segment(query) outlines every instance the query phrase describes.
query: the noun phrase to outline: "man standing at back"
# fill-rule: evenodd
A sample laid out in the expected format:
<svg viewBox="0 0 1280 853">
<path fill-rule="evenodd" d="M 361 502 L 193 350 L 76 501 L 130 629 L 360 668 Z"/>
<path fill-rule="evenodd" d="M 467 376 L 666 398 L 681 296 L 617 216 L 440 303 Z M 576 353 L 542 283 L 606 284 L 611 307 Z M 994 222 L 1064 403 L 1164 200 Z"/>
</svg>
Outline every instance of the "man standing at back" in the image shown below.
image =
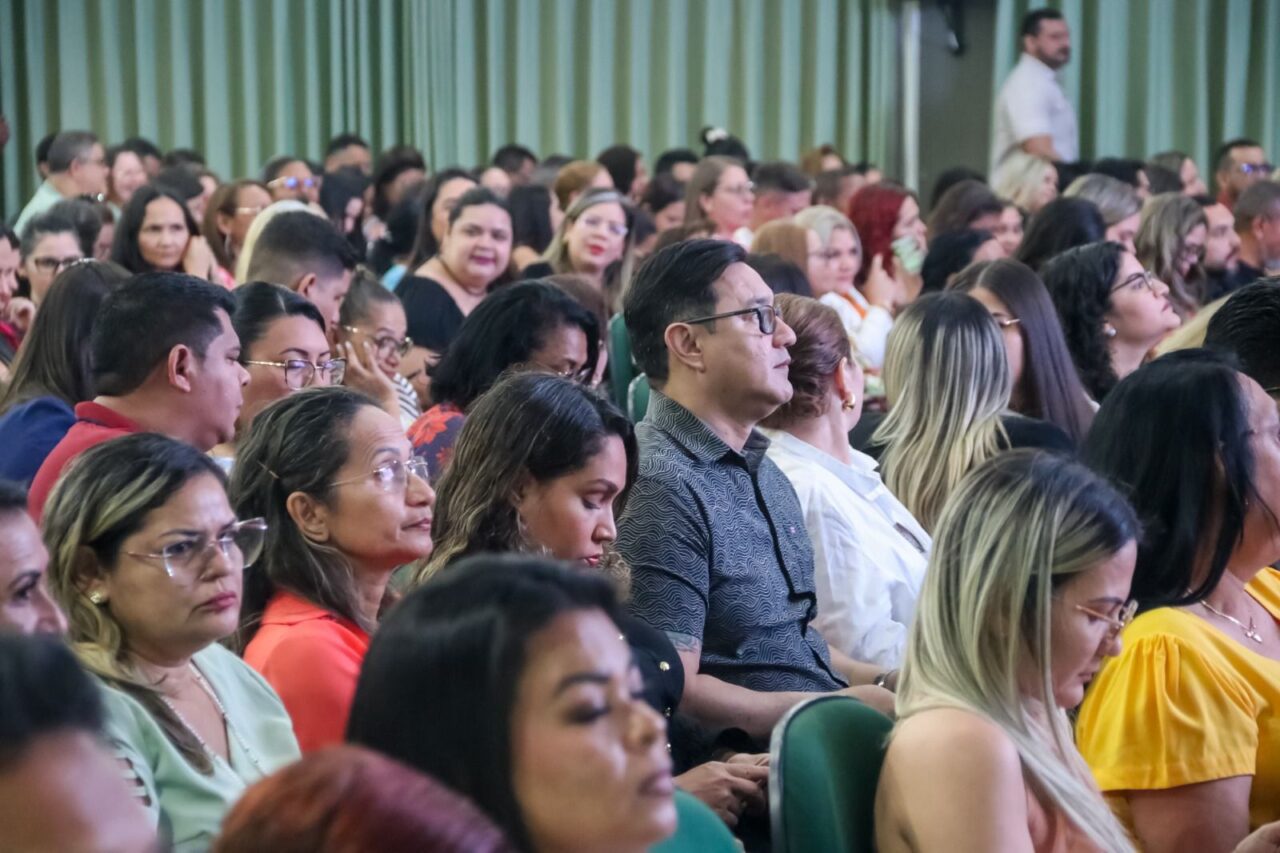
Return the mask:
<svg viewBox="0 0 1280 853">
<path fill-rule="evenodd" d="M 1019 150 L 1054 162 L 1074 162 L 1080 157 L 1076 114 L 1055 73 L 1068 62 L 1071 54 L 1070 31 L 1061 13 L 1052 9 L 1037 9 L 1024 16 L 1021 31 L 1022 55 L 1001 89 L 995 104 L 991 174 L 1012 153 Z"/>
</svg>

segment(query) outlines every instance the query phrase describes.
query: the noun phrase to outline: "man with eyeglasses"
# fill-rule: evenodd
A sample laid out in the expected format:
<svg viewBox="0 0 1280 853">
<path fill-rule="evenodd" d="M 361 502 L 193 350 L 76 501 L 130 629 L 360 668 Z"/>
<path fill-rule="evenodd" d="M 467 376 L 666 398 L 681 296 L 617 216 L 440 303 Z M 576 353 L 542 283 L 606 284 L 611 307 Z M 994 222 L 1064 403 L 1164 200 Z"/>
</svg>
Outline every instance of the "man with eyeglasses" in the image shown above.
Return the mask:
<svg viewBox="0 0 1280 853">
<path fill-rule="evenodd" d="M 32 217 L 44 212 L 63 199 L 90 196 L 101 200 L 105 198 L 108 170 L 103 146 L 92 132 L 85 131 L 62 131 L 55 137 L 50 147 L 48 157 L 49 174 L 23 210 L 15 223 L 14 229 L 20 234 Z"/>
<path fill-rule="evenodd" d="M 687 672 L 682 708 L 711 727 L 744 729 L 764 748 L 773 727 L 788 709 L 811 694 L 844 690 L 855 665 L 832 651 L 812 626 L 816 613 L 813 555 L 798 498 L 783 472 L 764 455 L 769 443 L 755 425 L 792 397 L 788 349 L 796 336 L 775 310 L 773 292 L 744 261 L 745 251 L 731 241 L 691 240 L 663 249 L 644 262 L 625 298 L 624 316 L 634 355 L 653 388 L 646 416 L 637 428 L 640 465 L 618 528 L 617 549 L 632 568 L 631 608 L 638 617 L 669 635 Z M 869 685 L 851 691 L 887 711 L 892 703 L 886 691 Z"/>
<path fill-rule="evenodd" d="M 317 204 L 319 195 L 319 181 L 305 160 L 293 156 L 285 155 L 273 159 L 264 167 L 262 179 L 274 201 L 295 200 L 310 204 Z"/>
<path fill-rule="evenodd" d="M 1269 181 L 1259 181 L 1244 190 L 1234 208 L 1235 228 L 1240 238 L 1239 260 L 1237 266 L 1237 282 L 1241 285 L 1250 283 L 1266 275 L 1280 273 L 1280 184 Z"/>
<path fill-rule="evenodd" d="M 1215 159 L 1215 177 L 1218 188 L 1218 201 L 1229 208 L 1233 208 L 1245 190 L 1260 181 L 1269 178 L 1273 170 L 1260 143 L 1251 139 L 1240 138 L 1226 141 L 1219 149 Z"/>
</svg>

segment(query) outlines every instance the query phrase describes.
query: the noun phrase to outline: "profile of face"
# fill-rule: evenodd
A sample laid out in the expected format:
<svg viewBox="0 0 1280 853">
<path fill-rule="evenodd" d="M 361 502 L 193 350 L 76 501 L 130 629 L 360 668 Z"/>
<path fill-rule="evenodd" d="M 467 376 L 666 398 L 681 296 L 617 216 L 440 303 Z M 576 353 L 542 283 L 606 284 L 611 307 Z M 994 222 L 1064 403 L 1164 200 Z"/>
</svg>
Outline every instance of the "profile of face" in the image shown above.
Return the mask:
<svg viewBox="0 0 1280 853">
<path fill-rule="evenodd" d="M 1135 190 L 1141 200 L 1145 202 L 1151 195 L 1151 187 L 1149 178 L 1143 168 L 1136 171 L 1136 179 Z"/>
<path fill-rule="evenodd" d="M 731 165 L 723 170 L 710 193 L 702 195 L 698 200 L 706 219 L 713 223 L 718 234 L 730 234 L 739 228 L 747 226 L 751 220 L 755 196 L 752 185 L 745 170 L 738 165 Z"/>
<path fill-rule="evenodd" d="M 145 812 L 124 781 L 116 760 L 91 732 L 69 729 L 42 734 L 0 772 L 0 824 L 5 827 L 5 847 L 13 850 L 108 851 L 112 853 L 140 853 L 158 850 L 154 829 Z"/>
<path fill-rule="evenodd" d="M 267 191 L 258 186 L 250 184 L 243 186 L 235 193 L 235 208 L 231 215 L 218 214 L 217 219 L 218 231 L 224 235 L 224 239 L 229 245 L 233 254 L 237 254 L 243 246 L 247 233 L 253 222 L 262 211 L 272 203 L 272 197 Z"/>
<path fill-rule="evenodd" d="M 608 202 L 591 206 L 582 212 L 570 225 L 565 233 L 569 259 L 574 270 L 597 277 L 612 263 L 621 257 L 625 248 L 628 229 L 626 215 L 621 203 Z"/>
<path fill-rule="evenodd" d="M 368 308 L 368 315 L 355 326 L 350 328 L 340 327 L 342 340 L 350 340 L 360 346 L 367 342 L 374 347 L 377 365 L 388 378 L 392 378 L 400 371 L 404 358 L 400 350 L 407 338 L 407 318 L 402 304 L 397 299 L 385 302 L 371 302 Z"/>
<path fill-rule="evenodd" d="M 94 143 L 90 150 L 81 157 L 76 158 L 72 165 L 71 171 L 78 189 L 82 194 L 93 195 L 105 195 L 107 191 L 108 174 L 110 170 L 106 164 L 105 151 L 101 143 Z"/>
<path fill-rule="evenodd" d="M 508 268 L 512 244 L 512 228 L 510 216 L 503 208 L 490 204 L 467 206 L 450 226 L 440 247 L 441 258 L 458 283 L 471 290 L 480 290 L 487 287 Z"/>
<path fill-rule="evenodd" d="M 1204 245 L 1203 265 L 1206 270 L 1217 273 L 1233 272 L 1237 269 L 1240 244 L 1240 237 L 1234 227 L 1234 217 L 1230 209 L 1221 204 L 1214 204 L 1204 209 L 1208 225 Z"/>
<path fill-rule="evenodd" d="M 658 233 L 682 225 L 685 215 L 685 203 L 683 199 L 672 202 L 653 214 L 656 229 Z"/>
<path fill-rule="evenodd" d="M 920 215 L 919 205 L 914 198 L 907 196 L 903 201 L 899 209 L 892 233 L 893 240 L 908 236 L 913 238 L 920 249 L 924 250 L 927 246 L 927 227 Z"/>
<path fill-rule="evenodd" d="M 279 172 L 276 177 L 267 184 L 274 200 L 295 200 L 310 204 L 318 203 L 319 184 L 309 166 L 303 160 L 295 160 L 286 164 Z"/>
<path fill-rule="evenodd" d="M 191 478 L 158 507 L 147 513 L 138 529 L 123 539 L 112 565 L 100 566 L 97 574 L 80 580 L 86 594 L 99 596 L 112 619 L 119 625 L 127 651 L 152 662 L 187 657 L 236 631 L 241 607 L 244 557 L 234 546 L 227 554 L 219 547 L 201 548 L 231 531 L 237 522 L 221 482 L 211 473 L 200 473 Z M 198 553 L 188 566 L 170 571 L 160 553 L 169 546 Z"/>
<path fill-rule="evenodd" d="M 45 633 L 62 635 L 67 626 L 64 615 L 49 593 L 46 574 L 49 558 L 38 528 L 27 513 L 19 510 L 0 512 L 0 631 L 12 631 L 23 634 Z"/>
<path fill-rule="evenodd" d="M 259 339 L 245 349 L 244 358 L 250 379 L 243 392 L 243 404 L 238 422 L 238 432 L 242 433 L 266 406 L 303 388 L 330 384 L 329 374 L 313 369 L 296 369 L 276 366 L 262 362 L 286 363 L 299 360 L 314 365 L 331 359 L 331 348 L 324 331 L 313 319 L 299 315 L 285 315 L 273 320 Z"/>
<path fill-rule="evenodd" d="M 630 191 L 630 196 L 632 200 L 637 201 L 642 197 L 649 184 L 650 178 L 647 167 L 642 157 L 636 157 L 635 170 Z"/>
<path fill-rule="evenodd" d="M 1015 205 L 1010 204 L 1005 206 L 1001 213 L 998 221 L 994 228 L 990 229 L 1005 251 L 1005 257 L 1013 257 L 1017 250 L 1023 237 L 1024 226 L 1021 213 Z"/>
<path fill-rule="evenodd" d="M 1058 186 L 1058 173 L 1056 167 L 1048 165 L 1044 171 L 1038 188 L 1030 204 L 1032 213 L 1037 212 L 1058 197 L 1059 193 Z"/>
<path fill-rule="evenodd" d="M 21 268 L 28 282 L 33 301 L 37 306 L 41 304 L 49 288 L 58 274 L 69 265 L 84 258 L 78 238 L 73 231 L 43 234 L 36 242 L 29 256 L 24 259 Z"/>
<path fill-rule="evenodd" d="M 1185 278 L 1200 260 L 1204 253 L 1207 236 L 1207 226 L 1202 224 L 1196 224 L 1187 234 L 1182 241 L 1179 253 L 1175 261 L 1175 267 L 1179 276 Z"/>
<path fill-rule="evenodd" d="M 511 176 L 504 170 L 495 166 L 490 166 L 481 173 L 480 180 L 480 186 L 490 190 L 501 198 L 505 198 L 510 192 L 512 185 Z"/>
<path fill-rule="evenodd" d="M 579 469 L 544 482 L 528 477 L 518 490 L 514 503 L 531 544 L 544 548 L 555 559 L 597 567 L 606 550 L 616 538 L 613 501 L 626 485 L 627 459 L 621 437 L 610 435 L 604 439 L 599 450 Z"/>
<path fill-rule="evenodd" d="M 766 223 L 793 216 L 810 205 L 811 195 L 809 189 L 797 192 L 765 191 L 755 195 L 753 221 L 757 227 Z"/>
<path fill-rule="evenodd" d="M 1254 480 L 1257 490 L 1256 500 L 1248 501 L 1243 534 L 1231 560 L 1244 565 L 1268 565 L 1280 558 L 1280 529 L 1277 525 L 1275 512 L 1280 511 L 1280 412 L 1273 397 L 1258 382 L 1243 374 L 1237 374 L 1246 403 L 1249 428 L 1248 439 L 1254 460 Z"/>
<path fill-rule="evenodd" d="M 1136 253 L 1135 242 L 1136 235 L 1140 226 L 1141 218 L 1140 211 L 1106 228 L 1104 239 L 1119 243 L 1130 253 Z"/>
<path fill-rule="evenodd" d="M 191 443 L 202 450 L 207 451 L 218 445 L 232 440 L 243 403 L 243 391 L 251 376 L 240 362 L 241 347 L 238 337 L 225 312 L 218 308 L 217 313 L 222 330 L 208 345 L 203 359 L 191 351 L 186 375 L 178 378 L 180 389 L 188 395 L 185 405 L 201 416 L 197 435 L 191 437 Z"/>
<path fill-rule="evenodd" d="M 1078 573 L 1057 589 L 1051 606 L 1050 653 L 1051 684 L 1054 701 L 1059 708 L 1068 709 L 1078 706 L 1083 699 L 1086 687 L 1091 682 L 1106 658 L 1120 654 L 1121 641 L 1117 625 L 1128 598 L 1137 556 L 1137 545 L 1131 540 L 1119 550 L 1089 569 Z M 1039 690 L 1031 688 L 1030 695 L 1038 695 Z"/>
<path fill-rule="evenodd" d="M 13 246 L 6 239 L 0 239 L 0 309 L 7 308 L 18 287 L 18 273 L 22 266 L 22 260 L 19 247 Z"/>
<path fill-rule="evenodd" d="M 109 260 L 111 250 L 114 239 L 115 231 L 115 224 L 112 222 L 104 222 L 100 228 L 94 244 L 94 259 L 102 261 Z"/>
<path fill-rule="evenodd" d="M 123 207 L 132 197 L 136 190 L 147 182 L 148 176 L 139 157 L 131 151 L 119 151 L 109 171 L 110 189 L 110 197 L 118 206 Z"/>
<path fill-rule="evenodd" d="M 431 392 L 431 379 L 428 371 L 440 361 L 440 354 L 421 346 L 413 345 L 401 359 L 399 370 L 401 376 L 410 382 L 418 398 L 421 408 L 426 409 L 432 405 Z"/>
<path fill-rule="evenodd" d="M 1023 37 L 1023 49 L 1052 69 L 1062 68 L 1070 59 L 1071 52 L 1070 32 L 1066 20 L 1041 20 L 1036 35 Z"/>
<path fill-rule="evenodd" d="M 830 292 L 847 293 L 853 289 L 854 280 L 862 265 L 861 249 L 853 233 L 846 228 L 836 228 L 831 231 L 828 244 L 824 247 L 817 232 L 811 229 L 806 231 L 807 253 L 807 272 L 811 288 L 816 299 Z"/>
<path fill-rule="evenodd" d="M 478 185 L 471 178 L 457 177 L 447 180 L 442 184 L 432 205 L 431 212 L 432 217 L 431 222 L 432 232 L 438 244 L 442 243 L 449 228 L 448 220 L 460 197 Z"/>
<path fill-rule="evenodd" d="M 1179 176 L 1183 184 L 1183 195 L 1194 197 L 1206 194 L 1208 189 L 1199 172 L 1197 164 L 1191 158 L 1187 158 L 1182 161 Z"/>
<path fill-rule="evenodd" d="M 187 227 L 184 208 L 171 198 L 159 196 L 147 204 L 137 238 L 140 255 L 145 262 L 156 270 L 172 271 L 179 269 L 191 235 Z"/>
<path fill-rule="evenodd" d="M 1145 271 L 1135 256 L 1127 251 L 1122 254 L 1119 272 L 1112 286 L 1109 308 L 1103 317 L 1116 333 L 1111 342 L 1147 350 L 1154 346 L 1181 323 L 1168 298 L 1168 286 Z"/>
<path fill-rule="evenodd" d="M 1013 397 L 1017 399 L 1019 383 L 1023 373 L 1025 353 L 1025 344 L 1019 319 L 997 295 L 985 287 L 977 287 L 970 291 L 970 295 L 987 309 L 1000 329 L 1010 368 L 1011 386 L 1014 390 Z"/>
<path fill-rule="evenodd" d="M 353 271 L 344 269 L 339 275 L 331 275 L 307 274 L 297 288 L 297 292 L 317 307 L 326 322 L 326 329 L 335 329 L 339 326 L 341 306 L 350 288 Z"/>
<path fill-rule="evenodd" d="M 570 324 L 561 324 L 544 332 L 540 345 L 529 357 L 529 365 L 567 378 L 579 379 L 587 367 L 587 360 L 589 356 L 587 336 L 579 326 Z"/>
<path fill-rule="evenodd" d="M 357 571 L 381 574 L 430 555 L 433 547 L 431 532 L 435 495 L 427 481 L 410 472 L 407 465 L 413 458 L 412 448 L 398 419 L 370 404 L 359 409 L 347 427 L 348 454 L 324 499 L 295 491 L 286 502 L 290 516 L 306 538 L 342 553 Z"/>
<path fill-rule="evenodd" d="M 1254 184 L 1269 177 L 1270 169 L 1267 164 L 1264 150 L 1259 146 L 1242 146 L 1231 149 L 1231 166 L 1224 172 L 1219 172 L 1218 177 L 1219 185 L 1225 188 L 1230 198 L 1235 201 L 1243 191 Z"/>
<path fill-rule="evenodd" d="M 363 196 L 354 196 L 348 200 L 342 214 L 341 221 L 337 224 L 342 235 L 349 235 L 356 231 L 362 221 L 364 212 L 364 201 Z"/>
<path fill-rule="evenodd" d="M 602 611 L 592 609 L 564 612 L 531 637 L 525 648 L 525 666 L 517 682 L 511 717 L 511 784 L 534 850 L 607 850 L 624 852 L 645 850 L 674 832 L 676 823 L 670 760 L 666 748 L 665 720 L 641 699 L 641 676 L 617 627 Z"/>
</svg>

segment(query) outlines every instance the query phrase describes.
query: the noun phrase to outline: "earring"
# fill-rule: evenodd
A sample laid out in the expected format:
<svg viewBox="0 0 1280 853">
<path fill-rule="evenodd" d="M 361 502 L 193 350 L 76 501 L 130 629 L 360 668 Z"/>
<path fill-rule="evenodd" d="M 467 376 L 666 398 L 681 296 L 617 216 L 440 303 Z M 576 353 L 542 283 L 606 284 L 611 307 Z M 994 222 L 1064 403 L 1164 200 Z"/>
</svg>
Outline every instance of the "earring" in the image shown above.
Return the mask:
<svg viewBox="0 0 1280 853">
<path fill-rule="evenodd" d="M 856 396 L 852 396 L 841 404 L 844 411 L 850 411 L 856 408 L 857 402 Z"/>
<path fill-rule="evenodd" d="M 88 595 L 90 602 L 96 606 L 100 606 L 105 603 L 106 599 L 104 595 L 99 591 L 93 591 Z"/>
<path fill-rule="evenodd" d="M 1109 325 L 1104 325 L 1104 336 L 1108 338 L 1113 338 L 1117 335 L 1117 330 L 1113 326 Z"/>
</svg>

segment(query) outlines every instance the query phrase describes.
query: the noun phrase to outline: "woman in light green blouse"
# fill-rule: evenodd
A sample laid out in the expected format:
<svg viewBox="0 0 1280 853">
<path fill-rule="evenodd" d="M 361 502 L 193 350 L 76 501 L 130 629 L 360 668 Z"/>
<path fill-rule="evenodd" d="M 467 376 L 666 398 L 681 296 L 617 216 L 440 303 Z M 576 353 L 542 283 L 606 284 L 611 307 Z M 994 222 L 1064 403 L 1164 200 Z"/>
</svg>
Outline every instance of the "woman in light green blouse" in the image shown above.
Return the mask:
<svg viewBox="0 0 1280 853">
<path fill-rule="evenodd" d="M 102 682 L 107 713 L 107 735 L 139 797 L 177 851 L 202 850 L 210 845 L 226 812 L 246 786 L 299 756 L 289 717 L 275 693 L 257 673 L 217 643 L 237 629 L 244 570 L 260 552 L 266 525 L 260 520 L 236 520 L 227 499 L 223 474 L 209 458 L 186 444 L 154 434 L 140 434 L 114 440 L 87 451 L 70 467 L 51 495 L 45 511 L 44 539 L 50 552 L 49 580 L 69 620 L 69 638 L 83 665 Z"/>
</svg>

